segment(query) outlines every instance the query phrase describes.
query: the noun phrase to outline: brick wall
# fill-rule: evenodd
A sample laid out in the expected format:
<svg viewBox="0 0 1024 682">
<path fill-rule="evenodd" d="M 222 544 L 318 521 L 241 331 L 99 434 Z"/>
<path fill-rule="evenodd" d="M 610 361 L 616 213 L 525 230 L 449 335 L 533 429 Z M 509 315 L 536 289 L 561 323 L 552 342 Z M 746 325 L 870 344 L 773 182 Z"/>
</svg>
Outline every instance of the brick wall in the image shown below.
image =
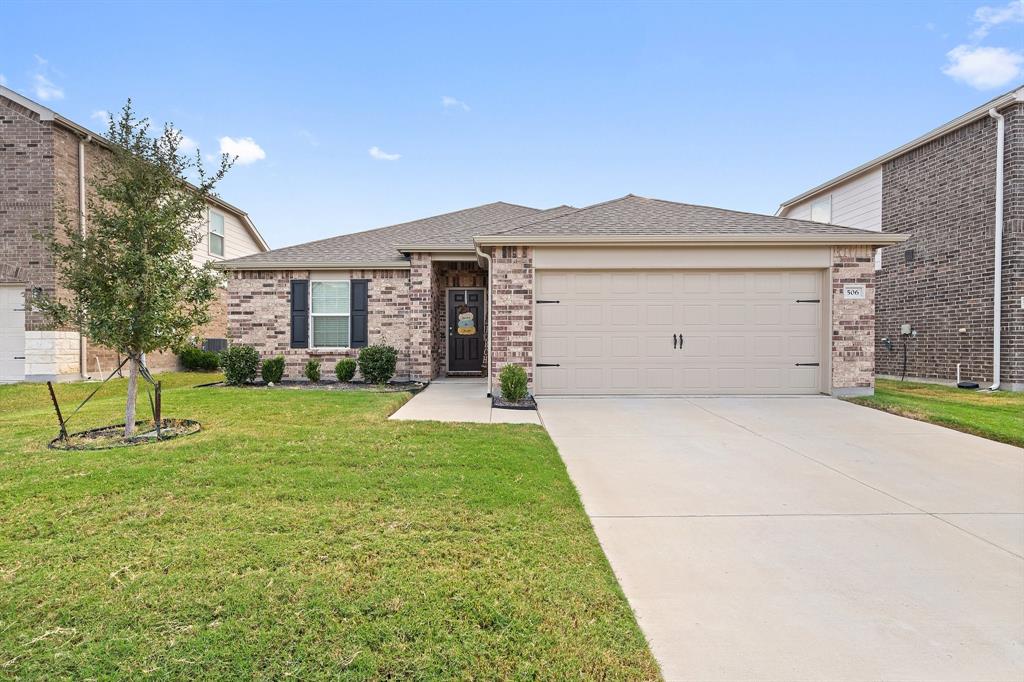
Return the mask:
<svg viewBox="0 0 1024 682">
<path fill-rule="evenodd" d="M 263 359 L 282 354 L 286 359 L 286 377 L 300 379 L 305 363 L 310 359 L 320 359 L 322 376 L 333 376 L 335 363 L 342 357 L 357 357 L 359 349 L 344 351 L 325 351 L 314 349 L 294 349 L 290 347 L 290 283 L 292 279 L 309 279 L 309 271 L 238 271 L 228 273 L 227 306 L 227 335 L 232 342 L 255 346 Z M 349 278 L 370 280 L 368 288 L 368 331 L 370 343 L 386 343 L 395 347 L 399 352 L 396 374 L 397 380 L 410 377 L 409 339 L 410 335 L 409 272 L 402 270 L 354 270 L 339 274 Z"/>
<path fill-rule="evenodd" d="M 513 363 L 521 365 L 527 371 L 531 390 L 533 385 L 533 302 L 534 278 L 532 248 L 523 246 L 503 246 L 492 249 L 492 341 L 494 348 L 492 359 L 492 375 L 496 392 L 498 372 L 507 364 Z"/>
<path fill-rule="evenodd" d="M 1017 106 L 1003 112 L 1006 121 L 1005 158 L 1005 179 L 1003 281 L 1002 338 L 1003 350 L 1001 358 L 1003 377 L 1018 390 L 1024 390 L 1024 106 Z"/>
<path fill-rule="evenodd" d="M 902 358 L 898 344 L 901 323 L 910 323 L 919 335 L 909 343 L 907 375 L 953 380 L 958 362 L 962 364 L 962 377 L 984 383 L 992 380 L 994 241 L 996 121 L 986 117 L 886 163 L 883 169 L 882 231 L 911 234 L 909 242 L 884 249 L 879 273 L 876 336 L 877 372 L 884 374 L 900 374 Z M 1024 104 L 1003 110 L 1007 119 L 1004 253 L 1002 349 L 1003 380 L 1024 384 L 1024 311 L 1020 311 L 1020 297 L 1024 295 L 1024 163 Z M 887 351 L 881 343 L 884 336 L 896 342 L 897 350 Z"/>
<path fill-rule="evenodd" d="M 55 280 L 52 261 L 45 247 L 34 235 L 38 233 L 50 235 L 54 219 L 54 203 L 55 181 L 53 170 L 54 128 L 51 122 L 41 122 L 36 114 L 5 98 L 0 98 L 0 215 L 0 281 L 24 282 L 26 286 L 26 302 L 30 302 L 31 289 L 37 287 L 48 293 L 53 293 Z M 26 314 L 26 331 L 50 330 L 42 314 L 28 310 Z"/>
<path fill-rule="evenodd" d="M 832 251 L 831 280 L 832 313 L 831 332 L 831 375 L 832 391 L 834 395 L 847 395 L 866 394 L 872 392 L 874 387 L 875 357 L 874 339 L 875 329 L 875 296 L 873 247 L 868 246 L 834 247 Z M 850 284 L 864 285 L 865 299 L 845 298 L 844 287 Z"/>
<path fill-rule="evenodd" d="M 433 322 L 434 304 L 436 289 L 433 265 L 430 254 L 414 253 L 410 255 L 411 263 L 408 282 L 409 292 L 408 322 L 409 328 L 409 371 L 412 379 L 424 381 L 434 378 L 437 365 L 433 341 L 434 327 Z"/>
</svg>

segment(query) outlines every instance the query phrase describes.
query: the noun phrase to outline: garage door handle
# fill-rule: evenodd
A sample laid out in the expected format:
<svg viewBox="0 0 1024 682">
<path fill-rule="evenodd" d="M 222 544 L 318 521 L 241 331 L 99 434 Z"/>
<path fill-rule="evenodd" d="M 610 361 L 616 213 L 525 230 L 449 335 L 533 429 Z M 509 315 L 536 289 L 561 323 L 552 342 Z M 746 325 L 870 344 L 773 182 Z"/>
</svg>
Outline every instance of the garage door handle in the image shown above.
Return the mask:
<svg viewBox="0 0 1024 682">
<path fill-rule="evenodd" d="M 561 302 L 558 300 L 536 300 L 535 303 L 538 304 L 557 304 Z"/>
<path fill-rule="evenodd" d="M 797 298 L 796 303 L 820 303 L 820 299 L 798 299 Z"/>
<path fill-rule="evenodd" d="M 17 360 L 19 359 L 24 360 L 25 358 L 25 356 L 13 356 L 13 359 Z"/>
<path fill-rule="evenodd" d="M 820 364 L 816 362 L 814 363 L 795 363 L 795 366 L 801 367 L 800 366 L 816 367 L 820 366 Z"/>
<path fill-rule="evenodd" d="M 536 367 L 560 367 L 560 364 L 556 363 L 538 363 L 537 362 Z"/>
<path fill-rule="evenodd" d="M 677 346 L 677 335 L 675 334 L 673 334 L 673 348 L 675 349 Z"/>
</svg>

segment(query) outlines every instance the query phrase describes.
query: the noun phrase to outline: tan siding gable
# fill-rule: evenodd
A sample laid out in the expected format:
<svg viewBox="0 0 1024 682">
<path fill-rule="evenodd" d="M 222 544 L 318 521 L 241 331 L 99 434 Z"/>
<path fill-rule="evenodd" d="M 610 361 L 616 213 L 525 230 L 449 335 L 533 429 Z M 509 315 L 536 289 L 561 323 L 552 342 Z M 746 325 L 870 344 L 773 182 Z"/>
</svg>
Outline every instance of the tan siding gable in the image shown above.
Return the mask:
<svg viewBox="0 0 1024 682">
<path fill-rule="evenodd" d="M 880 166 L 848 180 L 826 192 L 808 198 L 803 201 L 788 208 L 782 216 L 789 218 L 810 220 L 811 206 L 816 200 L 831 195 L 832 207 L 832 215 L 831 220 L 833 224 L 877 231 L 881 231 L 882 181 L 882 170 Z"/>
<path fill-rule="evenodd" d="M 216 256 L 209 253 L 209 240 L 208 225 L 205 220 L 200 228 L 204 239 L 194 249 L 193 261 L 197 266 L 211 260 L 217 261 L 240 257 L 263 252 L 263 250 L 237 216 L 218 207 L 210 207 L 224 216 L 224 224 L 225 240 L 223 257 Z"/>
</svg>

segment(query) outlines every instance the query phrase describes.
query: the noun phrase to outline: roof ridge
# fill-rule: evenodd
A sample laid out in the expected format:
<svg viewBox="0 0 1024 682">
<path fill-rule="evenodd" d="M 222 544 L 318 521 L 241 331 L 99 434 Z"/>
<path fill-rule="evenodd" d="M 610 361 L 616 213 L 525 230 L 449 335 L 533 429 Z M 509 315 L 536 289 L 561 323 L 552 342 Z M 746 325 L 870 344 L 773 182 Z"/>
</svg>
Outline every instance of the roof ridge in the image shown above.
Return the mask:
<svg viewBox="0 0 1024 682">
<path fill-rule="evenodd" d="M 498 201 L 484 204 L 407 221 L 358 231 L 335 235 L 315 240 L 290 245 L 274 249 L 275 252 L 300 246 L 307 246 L 321 243 L 348 236 L 368 234 L 409 225 L 422 221 L 451 216 L 490 206 L 501 205 L 513 206 L 539 212 L 541 209 Z"/>
<path fill-rule="evenodd" d="M 578 208 L 570 212 L 575 215 L 605 205 L 620 201 L 630 197 L 645 198 L 630 194 L 609 200 Z M 565 217 L 567 213 L 555 216 L 552 216 L 528 223 L 506 231 L 495 234 L 506 234 L 545 222 Z"/>
<path fill-rule="evenodd" d="M 513 221 L 521 219 L 526 215 L 533 215 L 550 212 L 559 208 L 575 208 L 567 205 L 563 205 L 544 209 L 536 209 L 536 214 L 527 214 L 508 217 L 482 224 L 478 227 L 485 227 Z M 425 239 L 431 239 L 442 236 L 441 234 L 427 236 Z M 417 244 L 419 243 L 426 244 L 430 244 L 430 242 L 420 240 L 411 243 Z M 504 232 L 497 232 L 494 234 L 500 234 Z M 495 202 L 498 203 L 506 203 L 504 202 Z M 523 207 L 527 208 L 531 207 Z"/>
</svg>

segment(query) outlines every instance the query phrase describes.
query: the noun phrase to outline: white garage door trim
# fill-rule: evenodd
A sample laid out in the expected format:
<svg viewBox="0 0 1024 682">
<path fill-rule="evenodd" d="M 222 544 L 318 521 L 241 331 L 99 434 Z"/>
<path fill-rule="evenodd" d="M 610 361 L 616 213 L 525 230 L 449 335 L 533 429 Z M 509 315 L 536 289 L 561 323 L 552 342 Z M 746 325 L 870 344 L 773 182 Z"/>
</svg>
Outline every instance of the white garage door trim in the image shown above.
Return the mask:
<svg viewBox="0 0 1024 682">
<path fill-rule="evenodd" d="M 536 270 L 535 313 L 535 391 L 537 395 L 773 395 L 816 394 L 829 391 L 830 283 L 824 269 L 713 269 L 587 270 Z"/>
<path fill-rule="evenodd" d="M 25 292 L 24 285 L 0 285 L 0 383 L 11 383 L 23 381 L 25 377 Z"/>
</svg>

